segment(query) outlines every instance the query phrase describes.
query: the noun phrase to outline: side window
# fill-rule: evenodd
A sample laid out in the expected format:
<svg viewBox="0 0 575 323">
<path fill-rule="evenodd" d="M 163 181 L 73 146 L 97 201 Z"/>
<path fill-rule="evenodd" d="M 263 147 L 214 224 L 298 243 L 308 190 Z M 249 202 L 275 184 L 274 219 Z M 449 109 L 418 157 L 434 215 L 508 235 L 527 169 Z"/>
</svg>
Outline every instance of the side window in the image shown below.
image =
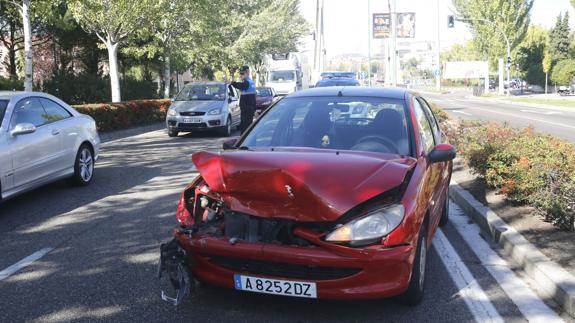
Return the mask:
<svg viewBox="0 0 575 323">
<path fill-rule="evenodd" d="M 418 98 L 418 100 L 431 124 L 432 129 L 435 137 L 436 142 L 439 143 L 441 142 L 441 131 L 434 115 L 431 109 L 428 104 L 424 99 L 420 98 Z"/>
<path fill-rule="evenodd" d="M 228 86 L 228 96 L 232 98 L 237 98 L 236 92 L 233 86 L 229 85 Z"/>
<path fill-rule="evenodd" d="M 36 98 L 27 98 L 23 99 L 16 104 L 12 117 L 11 122 L 11 128 L 18 124 L 24 123 L 28 123 L 32 124 L 37 127 L 38 127 L 47 123 L 47 115 L 40 101 Z"/>
<path fill-rule="evenodd" d="M 431 151 L 435 146 L 432 127 L 428 119 L 425 114 L 425 113 L 418 100 L 414 99 L 413 101 L 414 105 L 415 114 L 417 121 L 421 138 L 423 144 L 424 150 L 427 153 Z"/>
<path fill-rule="evenodd" d="M 39 99 L 43 106 L 46 113 L 46 118 L 47 123 L 57 121 L 68 118 L 72 116 L 68 111 L 57 103 L 51 100 L 43 98 L 39 98 Z"/>
</svg>

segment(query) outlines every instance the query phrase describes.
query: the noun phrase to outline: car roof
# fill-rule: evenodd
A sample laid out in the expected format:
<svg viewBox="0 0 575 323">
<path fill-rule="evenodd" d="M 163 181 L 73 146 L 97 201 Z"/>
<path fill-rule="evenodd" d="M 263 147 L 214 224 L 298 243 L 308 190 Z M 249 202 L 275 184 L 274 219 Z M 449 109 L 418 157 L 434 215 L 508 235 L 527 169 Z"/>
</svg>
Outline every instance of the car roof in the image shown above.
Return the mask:
<svg viewBox="0 0 575 323">
<path fill-rule="evenodd" d="M 187 83 L 186 86 L 193 85 L 226 85 L 226 83 L 221 81 L 195 81 L 193 82 Z"/>
<path fill-rule="evenodd" d="M 336 86 L 332 87 L 322 87 L 303 90 L 295 92 L 286 96 L 286 98 L 309 97 L 323 97 L 348 96 L 355 97 L 353 96 L 364 97 L 382 97 L 394 99 L 404 99 L 407 94 L 411 92 L 403 88 L 399 88 L 387 87 L 383 88 L 379 87 L 364 87 L 352 86 L 348 87 L 342 86 Z"/>
<path fill-rule="evenodd" d="M 38 96 L 49 97 L 49 94 L 41 92 L 27 91 L 0 91 L 0 99 L 5 99 L 9 100 L 15 97 L 20 98 L 30 96 Z"/>
</svg>

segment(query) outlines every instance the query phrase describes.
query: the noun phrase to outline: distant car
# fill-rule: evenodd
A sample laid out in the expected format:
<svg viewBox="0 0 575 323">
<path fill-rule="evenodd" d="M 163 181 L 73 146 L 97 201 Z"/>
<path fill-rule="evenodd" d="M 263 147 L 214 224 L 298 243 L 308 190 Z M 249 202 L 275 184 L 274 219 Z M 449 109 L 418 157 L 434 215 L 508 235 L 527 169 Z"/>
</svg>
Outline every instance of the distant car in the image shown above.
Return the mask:
<svg viewBox="0 0 575 323">
<path fill-rule="evenodd" d="M 260 110 L 261 111 L 266 109 L 274 102 L 275 98 L 277 95 L 274 89 L 270 87 L 259 87 L 257 88 L 256 89 L 256 110 Z"/>
<path fill-rule="evenodd" d="M 356 73 L 352 72 L 324 72 L 320 74 L 320 76 L 322 79 L 331 78 L 346 78 L 355 79 L 356 77 Z"/>
<path fill-rule="evenodd" d="M 239 126 L 241 119 L 237 90 L 223 82 L 194 82 L 186 85 L 180 92 L 173 101 L 168 111 L 166 119 L 166 124 L 169 136 L 174 137 L 178 136 L 179 132 L 189 132 L 214 130 L 219 131 L 222 136 L 230 136 L 233 128 Z"/>
<path fill-rule="evenodd" d="M 69 177 L 74 183 L 81 185 L 88 185 L 93 179 L 95 162 L 98 158 L 100 140 L 96 127 L 95 121 L 89 116 L 81 114 L 71 107 L 57 98 L 47 94 L 34 92 L 0 92 L 0 199 L 6 199 L 50 182 Z"/>
<path fill-rule="evenodd" d="M 316 87 L 323 87 L 342 86 L 360 86 L 360 84 L 357 80 L 348 78 L 329 78 L 327 79 L 323 79 L 317 82 L 315 86 Z"/>
</svg>

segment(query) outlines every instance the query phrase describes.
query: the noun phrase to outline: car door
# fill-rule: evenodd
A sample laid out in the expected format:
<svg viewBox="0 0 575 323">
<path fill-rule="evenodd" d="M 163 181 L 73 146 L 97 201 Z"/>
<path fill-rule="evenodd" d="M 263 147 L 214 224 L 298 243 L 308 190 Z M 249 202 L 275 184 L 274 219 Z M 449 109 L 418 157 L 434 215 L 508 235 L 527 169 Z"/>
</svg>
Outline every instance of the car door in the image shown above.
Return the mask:
<svg viewBox="0 0 575 323">
<path fill-rule="evenodd" d="M 440 163 L 431 164 L 425 156 L 426 169 L 424 179 L 424 195 L 429 199 L 428 204 L 428 208 L 430 215 L 430 229 L 433 230 L 430 234 L 434 234 L 433 233 L 440 219 L 441 214 L 442 202 L 441 189 L 440 191 L 443 165 Z M 432 124 L 423 108 L 419 99 L 414 97 L 413 102 L 414 109 L 421 140 L 424 155 L 427 156 L 432 151 L 436 144 L 436 140 L 433 131 Z"/>
<path fill-rule="evenodd" d="M 67 169 L 71 169 L 74 164 L 78 147 L 76 147 L 79 134 L 81 130 L 79 124 L 72 118 L 72 114 L 65 108 L 51 99 L 45 98 L 38 98 L 46 112 L 47 126 L 51 128 L 52 133 L 59 133 L 61 140 L 61 146 L 59 154 L 56 156 L 57 160 L 57 171 L 61 171 Z"/>
<path fill-rule="evenodd" d="M 20 135 L 10 138 L 10 148 L 13 161 L 13 180 L 14 188 L 19 189 L 49 178 L 59 167 L 58 163 L 61 152 L 61 134 L 52 127 L 49 123 L 49 119 L 43 107 L 38 98 L 31 97 L 23 99 L 16 103 L 11 118 L 10 126 L 12 130 L 17 124 L 26 123 L 32 124 L 37 127 L 35 132 L 28 134 Z"/>
<path fill-rule="evenodd" d="M 237 92 L 233 86 L 229 85 L 228 86 L 228 108 L 232 117 L 232 125 L 239 125 L 241 121 L 241 114 Z"/>
</svg>

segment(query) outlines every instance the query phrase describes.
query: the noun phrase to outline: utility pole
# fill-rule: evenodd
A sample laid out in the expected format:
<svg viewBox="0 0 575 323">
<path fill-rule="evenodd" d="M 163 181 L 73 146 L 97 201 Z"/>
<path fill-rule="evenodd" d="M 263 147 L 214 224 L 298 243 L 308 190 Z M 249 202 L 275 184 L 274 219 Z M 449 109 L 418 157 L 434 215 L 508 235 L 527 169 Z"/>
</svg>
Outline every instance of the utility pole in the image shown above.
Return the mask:
<svg viewBox="0 0 575 323">
<path fill-rule="evenodd" d="M 393 11 L 390 6 L 390 10 L 391 27 L 392 37 L 392 42 L 391 59 L 392 65 L 391 63 L 392 71 L 392 86 L 397 86 L 397 51 L 396 47 L 397 33 L 397 24 L 396 7 L 396 0 L 392 0 L 393 4 Z M 389 0 L 388 3 L 389 6 Z"/>
<path fill-rule="evenodd" d="M 368 66 L 367 70 L 369 86 L 372 86 L 371 69 L 371 40 L 372 34 L 371 36 L 372 22 L 371 11 L 370 4 L 371 0 L 367 0 L 368 8 L 368 36 Z"/>
<path fill-rule="evenodd" d="M 314 42 L 315 40 L 314 47 L 314 70 L 315 72 L 319 72 L 319 63 L 320 43 L 319 39 L 320 35 L 319 27 L 320 23 L 320 0 L 316 0 L 316 20 L 315 29 Z"/>
<path fill-rule="evenodd" d="M 436 79 L 436 90 L 439 91 L 441 90 L 441 71 L 440 50 L 440 19 L 440 0 L 437 0 L 437 29 L 436 60 L 437 64 L 435 73 Z"/>
</svg>

